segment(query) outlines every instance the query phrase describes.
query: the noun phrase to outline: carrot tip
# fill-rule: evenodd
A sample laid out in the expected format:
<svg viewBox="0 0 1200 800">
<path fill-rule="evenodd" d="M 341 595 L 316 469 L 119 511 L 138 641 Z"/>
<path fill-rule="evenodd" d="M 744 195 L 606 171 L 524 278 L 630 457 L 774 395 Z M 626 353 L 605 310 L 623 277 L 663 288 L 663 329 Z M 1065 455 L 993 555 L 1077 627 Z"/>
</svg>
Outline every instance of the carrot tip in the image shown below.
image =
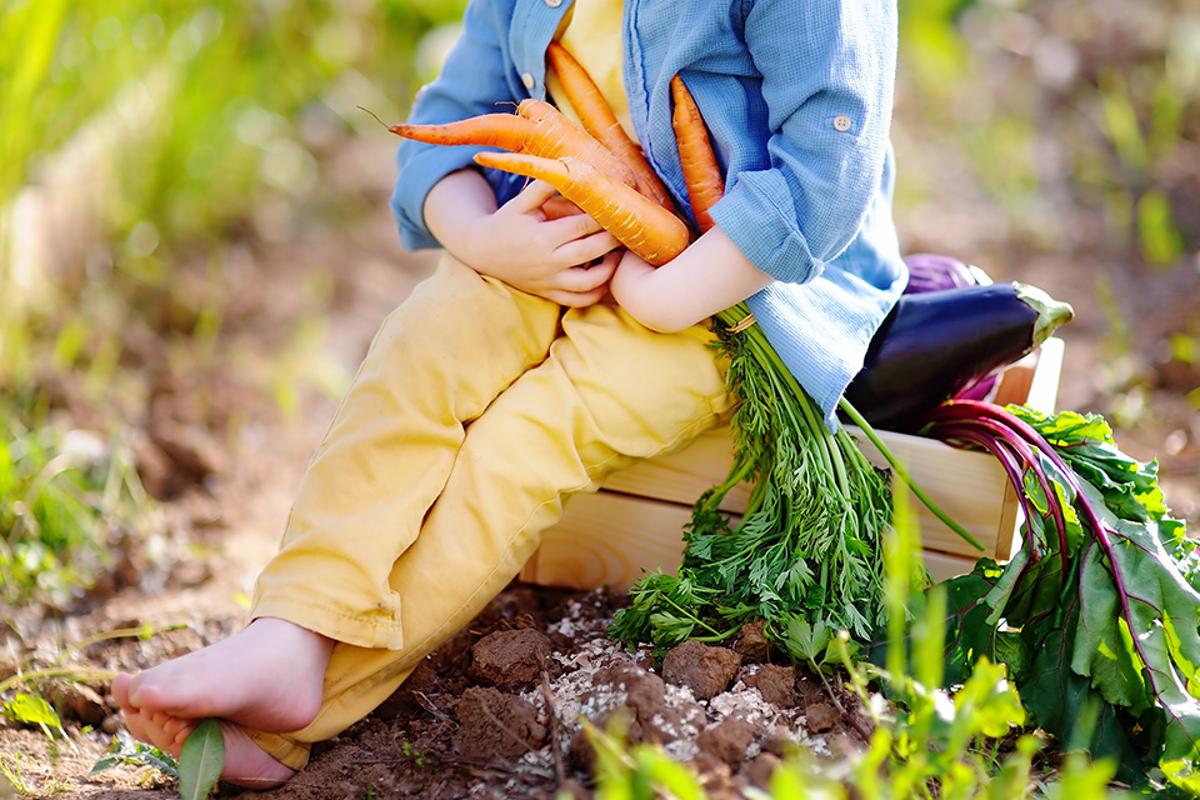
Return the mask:
<svg viewBox="0 0 1200 800">
<path fill-rule="evenodd" d="M 374 112 L 360 105 L 355 106 L 360 110 L 370 115 L 390 132 L 396 133 L 395 128 L 399 126 L 390 126 L 385 122 Z"/>
</svg>

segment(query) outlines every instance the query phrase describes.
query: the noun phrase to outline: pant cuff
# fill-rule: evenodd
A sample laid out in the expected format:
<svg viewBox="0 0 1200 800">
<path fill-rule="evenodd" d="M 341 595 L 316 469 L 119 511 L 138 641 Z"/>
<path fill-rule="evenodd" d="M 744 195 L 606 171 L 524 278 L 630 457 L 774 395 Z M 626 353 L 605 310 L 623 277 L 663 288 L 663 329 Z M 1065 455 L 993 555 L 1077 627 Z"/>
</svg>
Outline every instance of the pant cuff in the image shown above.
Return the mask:
<svg viewBox="0 0 1200 800">
<path fill-rule="evenodd" d="M 339 642 L 370 649 L 402 650 L 404 643 L 402 626 L 398 618 L 347 613 L 303 602 L 281 598 L 264 597 L 258 600 L 251 609 L 249 617 L 251 621 L 264 617 L 274 617 L 288 621 Z"/>
<path fill-rule="evenodd" d="M 245 732 L 252 742 L 277 761 L 294 770 L 299 771 L 307 765 L 310 753 L 310 745 L 287 738 L 281 734 L 264 732 L 244 727 Z"/>
</svg>

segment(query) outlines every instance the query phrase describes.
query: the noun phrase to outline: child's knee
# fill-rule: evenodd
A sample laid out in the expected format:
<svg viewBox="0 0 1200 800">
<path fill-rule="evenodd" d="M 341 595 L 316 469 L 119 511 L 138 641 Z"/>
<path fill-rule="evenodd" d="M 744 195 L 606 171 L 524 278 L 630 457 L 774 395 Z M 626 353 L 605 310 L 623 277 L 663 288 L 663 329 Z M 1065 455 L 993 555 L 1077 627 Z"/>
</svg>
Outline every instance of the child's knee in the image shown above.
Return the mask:
<svg viewBox="0 0 1200 800">
<path fill-rule="evenodd" d="M 384 320 L 373 341 L 367 357 L 366 368 L 401 373 L 407 383 L 415 375 L 432 379 L 475 368 L 486 369 L 489 364 L 533 364 L 543 359 L 557 328 L 557 307 L 547 301 L 517 292 L 501 282 L 483 276 L 450 256 L 444 256 L 434 274 L 416 286 L 412 293 Z"/>
</svg>

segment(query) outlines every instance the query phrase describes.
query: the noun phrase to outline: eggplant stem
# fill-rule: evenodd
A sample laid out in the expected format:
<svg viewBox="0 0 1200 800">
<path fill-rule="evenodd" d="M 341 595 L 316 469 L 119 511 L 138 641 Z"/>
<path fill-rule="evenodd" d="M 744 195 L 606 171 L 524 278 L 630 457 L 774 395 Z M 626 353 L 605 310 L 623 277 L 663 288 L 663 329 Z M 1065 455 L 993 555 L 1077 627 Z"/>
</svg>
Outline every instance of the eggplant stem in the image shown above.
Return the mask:
<svg viewBox="0 0 1200 800">
<path fill-rule="evenodd" d="M 929 511 L 955 533 L 979 551 L 983 552 L 987 549 L 971 534 L 945 512 L 937 503 L 933 501 L 915 481 L 904 466 L 898 461 L 890 450 L 882 441 L 874 429 L 854 406 L 843 397 L 839 402 L 840 407 L 863 432 L 871 443 L 877 448 L 894 471 Z"/>
</svg>

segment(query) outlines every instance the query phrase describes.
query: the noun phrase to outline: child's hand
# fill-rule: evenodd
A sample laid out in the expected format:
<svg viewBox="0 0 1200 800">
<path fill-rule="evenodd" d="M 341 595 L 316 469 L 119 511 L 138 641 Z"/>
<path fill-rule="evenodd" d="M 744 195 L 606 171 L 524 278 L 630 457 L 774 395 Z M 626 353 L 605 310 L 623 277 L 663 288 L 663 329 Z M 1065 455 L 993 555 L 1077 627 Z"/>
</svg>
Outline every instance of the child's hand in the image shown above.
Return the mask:
<svg viewBox="0 0 1200 800">
<path fill-rule="evenodd" d="M 549 220 L 541 208 L 558 193 L 553 187 L 542 181 L 534 181 L 518 195 L 493 213 L 478 218 L 466 234 L 466 262 L 479 272 L 495 277 L 516 288 L 566 306 L 581 307 L 597 303 L 607 291 L 607 284 L 619 261 L 619 254 L 613 252 L 620 244 L 612 235 L 606 232 L 587 214 L 580 213 Z M 602 257 L 596 266 L 582 266 Z"/>
</svg>

